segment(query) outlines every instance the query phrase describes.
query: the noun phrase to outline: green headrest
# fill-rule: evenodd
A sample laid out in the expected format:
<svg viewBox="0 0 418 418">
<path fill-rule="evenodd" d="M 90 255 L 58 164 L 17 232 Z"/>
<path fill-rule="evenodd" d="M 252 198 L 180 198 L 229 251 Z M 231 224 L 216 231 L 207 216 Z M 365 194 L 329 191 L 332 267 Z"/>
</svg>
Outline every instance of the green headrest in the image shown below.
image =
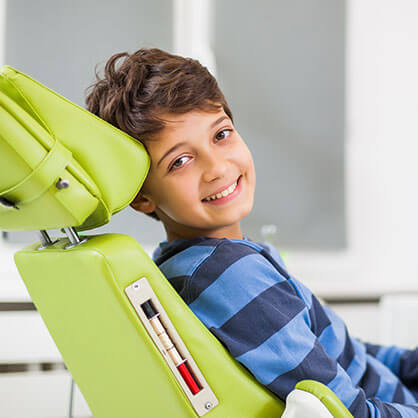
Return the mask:
<svg viewBox="0 0 418 418">
<path fill-rule="evenodd" d="M 42 85 L 26 75 L 6 65 L 0 71 L 0 228 L 7 231 L 18 230 L 41 230 L 74 227 L 79 230 L 91 229 L 107 223 L 112 215 L 127 206 L 135 197 L 146 177 L 151 162 L 142 144 L 123 132 Z"/>
</svg>

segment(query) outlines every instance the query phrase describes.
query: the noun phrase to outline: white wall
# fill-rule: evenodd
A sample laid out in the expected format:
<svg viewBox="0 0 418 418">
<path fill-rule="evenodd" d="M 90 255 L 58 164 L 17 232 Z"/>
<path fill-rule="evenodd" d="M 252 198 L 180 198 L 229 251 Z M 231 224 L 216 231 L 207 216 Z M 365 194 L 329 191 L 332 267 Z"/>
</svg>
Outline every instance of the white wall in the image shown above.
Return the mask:
<svg viewBox="0 0 418 418">
<path fill-rule="evenodd" d="M 418 202 L 416 191 L 416 182 L 418 170 L 415 160 L 418 149 L 417 101 L 418 81 L 416 76 L 418 68 L 418 59 L 415 53 L 418 46 L 418 28 L 415 20 L 418 10 L 418 3 L 412 0 L 376 0 L 365 2 L 350 0 L 349 46 L 348 88 L 348 146 L 353 159 L 351 177 L 352 217 L 357 220 L 352 229 L 353 242 L 360 253 L 367 254 L 368 270 L 373 280 L 391 282 L 396 277 L 397 285 L 417 283 L 418 273 L 416 251 L 417 216 Z"/>
<path fill-rule="evenodd" d="M 393 290 L 418 291 L 418 264 L 416 254 L 416 236 L 418 229 L 418 203 L 417 192 L 418 166 L 416 160 L 418 153 L 418 77 L 418 59 L 416 52 L 418 45 L 418 27 L 415 22 L 418 11 L 418 3 L 413 0 L 348 0 L 347 5 L 347 65 L 346 142 L 348 241 L 348 250 L 339 253 L 317 254 L 291 254 L 288 259 L 297 272 L 311 287 L 333 294 L 339 289 L 342 294 L 375 294 Z"/>
<path fill-rule="evenodd" d="M 210 47 L 211 25 L 213 2 L 210 0 L 173 0 L 173 53 L 197 59 L 210 70 L 213 75 L 216 75 L 216 68 L 215 57 Z"/>
<path fill-rule="evenodd" d="M 5 24 L 6 24 L 5 20 L 6 10 L 6 0 L 0 0 L 0 66 L 4 65 L 5 47 L 5 32 L 6 28 Z"/>
<path fill-rule="evenodd" d="M 6 29 L 5 24 L 6 4 L 6 0 L 0 0 L 0 66 L 4 65 L 5 45 L 5 31 Z M 0 257 L 3 250 L 3 240 L 1 234 L 0 237 Z"/>
</svg>

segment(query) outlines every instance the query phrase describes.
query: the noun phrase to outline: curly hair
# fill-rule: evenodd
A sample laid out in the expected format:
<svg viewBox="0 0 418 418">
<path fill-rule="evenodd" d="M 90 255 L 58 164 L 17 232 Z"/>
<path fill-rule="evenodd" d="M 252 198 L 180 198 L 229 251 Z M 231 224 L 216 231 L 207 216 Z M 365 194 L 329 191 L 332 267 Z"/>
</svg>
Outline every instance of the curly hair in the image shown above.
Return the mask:
<svg viewBox="0 0 418 418">
<path fill-rule="evenodd" d="M 86 105 L 88 110 L 108 122 L 125 132 L 145 145 L 149 141 L 154 140 L 153 135 L 165 128 L 164 121 L 159 115 L 166 113 L 183 114 L 193 110 L 216 111 L 222 108 L 232 121 L 232 113 L 215 79 L 206 68 L 196 60 L 171 54 L 156 48 L 147 49 L 143 48 L 131 54 L 125 52 L 114 54 L 105 64 L 103 79 L 99 76 L 96 69 L 96 82 L 87 88 Z M 157 214 L 153 212 L 148 215 L 159 221 Z"/>
</svg>

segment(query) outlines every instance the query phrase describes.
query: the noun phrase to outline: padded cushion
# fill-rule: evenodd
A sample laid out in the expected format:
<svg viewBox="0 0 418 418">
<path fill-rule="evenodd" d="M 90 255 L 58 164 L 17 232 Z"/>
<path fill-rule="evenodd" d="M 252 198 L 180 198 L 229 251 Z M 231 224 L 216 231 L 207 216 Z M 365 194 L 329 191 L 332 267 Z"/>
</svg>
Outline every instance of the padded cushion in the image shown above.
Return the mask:
<svg viewBox="0 0 418 418">
<path fill-rule="evenodd" d="M 137 194 L 148 172 L 150 160 L 142 144 L 123 132 L 59 95 L 22 73 L 6 65 L 0 72 L 0 228 L 7 231 L 63 228 L 73 226 L 80 230 L 91 229 L 107 223 L 112 215 L 127 206 Z M 55 186 L 59 179 L 68 180 L 69 187 L 60 189 Z"/>
<path fill-rule="evenodd" d="M 308 392 L 316 396 L 326 407 L 335 418 L 353 418 L 352 414 L 349 411 L 346 407 L 331 389 L 319 382 L 311 380 L 304 380 L 295 385 L 295 389 L 297 389 Z"/>
<path fill-rule="evenodd" d="M 105 234 L 91 237 L 87 242 L 66 250 L 68 239 L 62 239 L 45 249 L 38 252 L 39 242 L 29 246 L 15 254 L 16 264 L 31 297 L 49 330 L 67 365 L 90 407 L 95 418 L 198 418 L 196 414 L 161 354 L 156 347 L 125 294 L 125 288 L 145 276 L 179 333 L 194 360 L 220 403 L 204 417 L 211 418 L 279 418 L 284 408 L 283 402 L 264 386 L 257 382 L 247 369 L 233 359 L 216 338 L 193 313 L 176 292 L 144 250 L 133 238 L 120 234 Z"/>
</svg>

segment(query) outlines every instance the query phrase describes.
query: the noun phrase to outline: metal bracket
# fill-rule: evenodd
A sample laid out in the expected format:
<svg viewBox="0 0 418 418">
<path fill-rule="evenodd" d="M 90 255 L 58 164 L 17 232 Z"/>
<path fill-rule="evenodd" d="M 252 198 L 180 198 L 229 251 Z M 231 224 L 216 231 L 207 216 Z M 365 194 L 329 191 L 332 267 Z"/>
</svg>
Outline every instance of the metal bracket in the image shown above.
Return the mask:
<svg viewBox="0 0 418 418">
<path fill-rule="evenodd" d="M 68 228 L 64 228 L 64 231 L 70 241 L 70 244 L 66 245 L 64 249 L 69 249 L 79 245 L 87 241 L 89 239 L 85 237 L 86 238 L 81 239 L 79 236 L 77 232 L 74 228 L 70 227 Z"/>
<path fill-rule="evenodd" d="M 38 247 L 37 250 L 42 250 L 49 247 L 50 246 L 57 242 L 59 240 L 52 241 L 48 234 L 46 230 L 40 230 L 38 233 L 39 237 L 41 241 L 41 246 Z"/>
</svg>

